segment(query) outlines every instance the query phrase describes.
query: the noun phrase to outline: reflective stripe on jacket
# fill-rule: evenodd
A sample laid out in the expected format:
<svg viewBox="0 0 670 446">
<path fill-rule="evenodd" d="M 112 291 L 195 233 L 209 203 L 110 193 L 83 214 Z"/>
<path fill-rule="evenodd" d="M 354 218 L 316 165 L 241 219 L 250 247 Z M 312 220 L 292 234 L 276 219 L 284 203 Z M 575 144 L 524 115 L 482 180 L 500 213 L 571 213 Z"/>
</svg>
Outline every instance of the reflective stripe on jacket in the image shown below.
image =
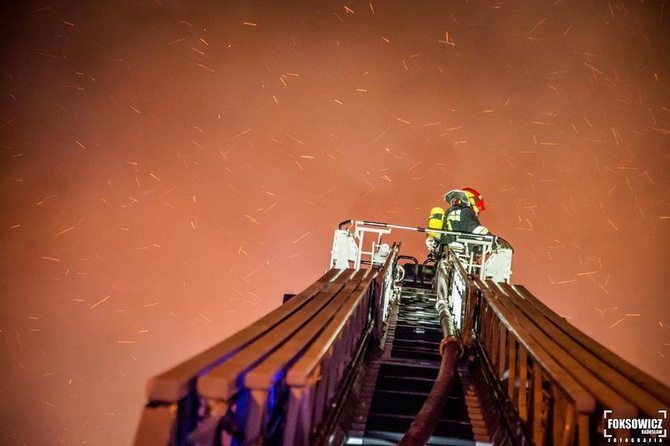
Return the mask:
<svg viewBox="0 0 670 446">
<path fill-rule="evenodd" d="M 470 207 L 464 206 L 453 206 L 445 213 L 445 225 L 444 229 L 451 231 L 471 233 L 481 235 L 489 234 L 488 230 L 485 226 L 481 225 L 474 211 Z M 447 237 L 446 243 L 452 240 Z"/>
</svg>

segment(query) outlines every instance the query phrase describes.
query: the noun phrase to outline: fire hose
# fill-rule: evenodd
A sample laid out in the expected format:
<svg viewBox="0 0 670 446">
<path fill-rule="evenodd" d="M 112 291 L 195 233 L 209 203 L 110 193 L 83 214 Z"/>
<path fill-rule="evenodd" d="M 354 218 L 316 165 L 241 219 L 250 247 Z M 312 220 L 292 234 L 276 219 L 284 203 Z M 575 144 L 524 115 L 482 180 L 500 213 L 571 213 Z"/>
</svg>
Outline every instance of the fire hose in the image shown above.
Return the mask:
<svg viewBox="0 0 670 446">
<path fill-rule="evenodd" d="M 399 443 L 399 446 L 422 446 L 426 444 L 434 431 L 438 421 L 444 411 L 445 406 L 453 384 L 453 377 L 456 371 L 456 365 L 463 352 L 463 347 L 461 341 L 456 335 L 453 319 L 449 311 L 447 302 L 443 300 L 438 300 L 437 306 L 444 337 L 440 345 L 441 363 L 438 375 L 429 394 L 417 416 Z"/>
</svg>

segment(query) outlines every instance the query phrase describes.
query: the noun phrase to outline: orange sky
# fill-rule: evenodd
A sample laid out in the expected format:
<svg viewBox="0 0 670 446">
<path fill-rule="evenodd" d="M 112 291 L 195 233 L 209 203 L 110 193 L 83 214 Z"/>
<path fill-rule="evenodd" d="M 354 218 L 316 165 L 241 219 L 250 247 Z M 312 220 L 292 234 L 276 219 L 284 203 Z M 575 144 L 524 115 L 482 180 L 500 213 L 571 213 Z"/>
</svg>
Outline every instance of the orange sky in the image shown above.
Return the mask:
<svg viewBox="0 0 670 446">
<path fill-rule="evenodd" d="M 284 293 L 297 292 L 317 278 L 328 265 L 332 233 L 338 222 L 352 217 L 413 226 L 426 226 L 428 213 L 449 189 L 472 186 L 484 193 L 487 207 L 481 221 L 516 246 L 513 281 L 521 284 L 585 332 L 651 374 L 670 383 L 670 305 L 665 277 L 670 276 L 667 254 L 670 238 L 670 110 L 668 2 L 543 1 L 363 2 L 231 2 L 162 0 L 27 2 L 5 7 L 1 15 L 0 126 L 1 165 L 0 292 L 1 399 L 0 444 L 127 444 L 132 437 L 144 399 L 144 383 L 151 376 L 218 341 L 279 305 Z M 406 254 L 424 255 L 422 236 L 394 231 Z"/>
</svg>

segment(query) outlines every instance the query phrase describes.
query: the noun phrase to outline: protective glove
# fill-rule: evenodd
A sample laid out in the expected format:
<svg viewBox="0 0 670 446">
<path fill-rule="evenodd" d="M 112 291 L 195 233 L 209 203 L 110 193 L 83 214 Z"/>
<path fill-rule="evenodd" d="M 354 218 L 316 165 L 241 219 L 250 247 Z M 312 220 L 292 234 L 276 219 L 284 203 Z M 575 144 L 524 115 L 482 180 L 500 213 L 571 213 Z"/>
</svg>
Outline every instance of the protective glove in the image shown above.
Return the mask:
<svg viewBox="0 0 670 446">
<path fill-rule="evenodd" d="M 426 244 L 427 248 L 431 251 L 436 251 L 439 246 L 439 242 L 436 238 L 432 237 L 427 237 L 426 240 Z"/>
<path fill-rule="evenodd" d="M 498 248 L 504 249 L 508 249 L 512 250 L 513 253 L 515 251 L 514 250 L 510 243 L 501 237 L 500 236 L 496 236 L 494 245 L 494 249 L 500 249 Z"/>
</svg>

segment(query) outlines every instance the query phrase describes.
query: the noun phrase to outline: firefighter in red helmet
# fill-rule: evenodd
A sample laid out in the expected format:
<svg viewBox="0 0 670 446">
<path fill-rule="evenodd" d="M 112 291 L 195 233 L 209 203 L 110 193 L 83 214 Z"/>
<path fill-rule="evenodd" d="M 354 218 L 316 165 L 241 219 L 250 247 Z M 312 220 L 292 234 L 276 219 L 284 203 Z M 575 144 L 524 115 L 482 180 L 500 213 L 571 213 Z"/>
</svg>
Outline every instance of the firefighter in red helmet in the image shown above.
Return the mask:
<svg viewBox="0 0 670 446">
<path fill-rule="evenodd" d="M 467 187 L 462 189 L 466 194 L 468 196 L 471 208 L 472 208 L 477 216 L 478 216 L 480 212 L 484 211 L 486 209 L 484 201 L 482 196 L 477 190 Z"/>
<path fill-rule="evenodd" d="M 478 213 L 485 207 L 481 195 L 470 192 L 470 196 L 465 190 L 452 190 L 447 193 L 444 198 L 450 207 L 445 214 L 444 229 L 449 231 L 466 232 L 474 234 L 483 235 L 489 234 L 489 230 L 479 222 Z M 474 189 L 469 189 L 475 192 Z"/>
<path fill-rule="evenodd" d="M 444 229 L 451 231 L 464 232 L 480 235 L 493 235 L 487 228 L 481 224 L 478 217 L 481 212 L 486 209 L 482 195 L 477 190 L 467 187 L 461 190 L 452 190 L 445 195 L 445 201 L 452 206 L 445 212 L 444 221 Z M 513 250 L 512 246 L 506 240 L 497 235 L 494 240 L 494 248 L 504 248 Z M 452 237 L 447 236 L 446 240 L 442 239 L 442 243 L 449 243 Z"/>
<path fill-rule="evenodd" d="M 485 204 L 482 196 L 477 190 L 467 187 L 461 190 L 457 189 L 448 192 L 444 198 L 450 207 L 445 211 L 441 208 L 432 208 L 429 222 L 429 228 L 460 232 L 465 232 L 482 235 L 489 234 L 488 229 L 480 224 L 478 217 L 479 213 L 485 209 Z M 441 235 L 429 232 L 427 235 L 426 243 L 430 253 L 437 256 L 441 251 L 441 245 L 450 243 L 454 238 L 453 236 Z"/>
</svg>

